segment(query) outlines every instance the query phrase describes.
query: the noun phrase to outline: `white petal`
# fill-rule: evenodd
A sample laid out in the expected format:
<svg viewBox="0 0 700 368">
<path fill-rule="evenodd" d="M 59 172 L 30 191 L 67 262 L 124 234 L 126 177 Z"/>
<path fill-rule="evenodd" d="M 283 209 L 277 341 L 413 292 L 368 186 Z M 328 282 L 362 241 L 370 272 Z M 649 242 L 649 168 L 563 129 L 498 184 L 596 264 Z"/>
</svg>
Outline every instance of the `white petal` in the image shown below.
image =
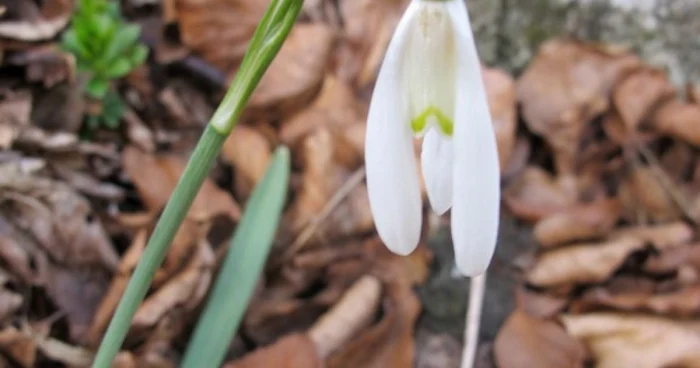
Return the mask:
<svg viewBox="0 0 700 368">
<path fill-rule="evenodd" d="M 412 2 L 399 24 L 388 49 L 377 79 L 368 115 L 365 151 L 367 184 L 371 211 L 380 237 L 389 249 L 397 254 L 406 255 L 412 252 L 419 242 L 422 222 L 422 206 L 416 162 L 413 147 L 413 138 L 406 103 L 406 93 L 400 89 L 401 78 L 399 65 L 404 53 L 407 27 L 411 24 L 416 9 L 415 2 Z"/>
<path fill-rule="evenodd" d="M 422 147 L 421 159 L 422 171 L 425 183 L 429 201 L 433 209 L 438 215 L 442 215 L 449 210 L 452 204 L 453 150 L 452 139 L 446 137 L 441 134 L 435 128 L 429 130 L 425 136 Z"/>
<path fill-rule="evenodd" d="M 458 267 L 467 276 L 479 275 L 487 269 L 494 252 L 498 234 L 500 203 L 500 174 L 497 148 L 486 94 L 481 74 L 481 68 L 466 8 L 462 0 L 448 1 L 451 17 L 457 33 L 458 51 L 458 80 L 454 135 L 454 162 L 452 222 L 452 234 L 455 250 L 455 259 Z"/>
</svg>

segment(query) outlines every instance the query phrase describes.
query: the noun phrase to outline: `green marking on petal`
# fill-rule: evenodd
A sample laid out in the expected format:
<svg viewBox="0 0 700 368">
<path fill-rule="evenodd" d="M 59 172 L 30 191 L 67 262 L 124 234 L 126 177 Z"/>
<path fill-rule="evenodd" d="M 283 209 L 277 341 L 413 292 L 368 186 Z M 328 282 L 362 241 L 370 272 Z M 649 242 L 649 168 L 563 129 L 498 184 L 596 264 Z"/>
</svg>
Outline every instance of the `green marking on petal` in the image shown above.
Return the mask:
<svg viewBox="0 0 700 368">
<path fill-rule="evenodd" d="M 453 135 L 454 124 L 452 120 L 437 107 L 432 104 L 425 109 L 415 118 L 411 120 L 411 129 L 416 134 L 422 133 L 427 127 L 429 118 L 432 116 L 436 117 L 437 126 L 441 133 L 449 137 Z"/>
</svg>

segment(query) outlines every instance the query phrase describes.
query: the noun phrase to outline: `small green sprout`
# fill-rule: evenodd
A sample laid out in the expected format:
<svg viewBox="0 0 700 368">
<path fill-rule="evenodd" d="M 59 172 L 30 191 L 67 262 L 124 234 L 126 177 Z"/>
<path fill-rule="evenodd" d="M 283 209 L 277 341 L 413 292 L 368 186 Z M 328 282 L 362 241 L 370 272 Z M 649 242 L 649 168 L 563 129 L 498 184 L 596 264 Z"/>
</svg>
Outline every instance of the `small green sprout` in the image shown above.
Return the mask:
<svg viewBox="0 0 700 368">
<path fill-rule="evenodd" d="M 79 0 L 69 28 L 63 35 L 62 42 L 63 48 L 75 55 L 79 72 L 84 73 L 87 77 L 85 92 L 88 98 L 99 104 L 100 108 L 87 113 L 88 128 L 94 129 L 101 125 L 112 129 L 117 128 L 124 109 L 124 104 L 113 89 L 113 81 L 125 76 L 145 61 L 148 54 L 148 48 L 139 41 L 141 30 L 139 26 L 125 22 L 121 16 L 118 2 L 106 0 Z"/>
</svg>

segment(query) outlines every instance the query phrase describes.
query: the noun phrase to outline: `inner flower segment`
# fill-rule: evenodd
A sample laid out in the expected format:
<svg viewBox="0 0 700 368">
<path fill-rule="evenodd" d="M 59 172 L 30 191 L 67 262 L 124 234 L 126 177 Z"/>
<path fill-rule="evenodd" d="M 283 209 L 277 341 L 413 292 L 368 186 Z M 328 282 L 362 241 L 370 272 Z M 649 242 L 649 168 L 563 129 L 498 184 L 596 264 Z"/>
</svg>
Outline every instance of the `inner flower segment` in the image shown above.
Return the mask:
<svg viewBox="0 0 700 368">
<path fill-rule="evenodd" d="M 403 87 L 407 94 L 407 108 L 411 118 L 410 123 L 412 131 L 419 136 L 423 135 L 431 126 L 437 128 L 443 135 L 451 137 L 453 132 L 454 114 L 456 103 L 456 70 L 457 58 L 454 28 L 444 3 L 440 2 L 420 2 L 420 8 L 409 27 L 404 50 L 405 54 L 402 62 L 401 69 Z"/>
<path fill-rule="evenodd" d="M 454 126 L 453 125 L 453 120 L 444 114 L 438 107 L 432 105 L 429 106 L 421 113 L 418 116 L 411 120 L 411 128 L 415 134 L 423 134 L 429 126 L 436 126 L 443 135 L 451 137 L 453 133 Z"/>
</svg>

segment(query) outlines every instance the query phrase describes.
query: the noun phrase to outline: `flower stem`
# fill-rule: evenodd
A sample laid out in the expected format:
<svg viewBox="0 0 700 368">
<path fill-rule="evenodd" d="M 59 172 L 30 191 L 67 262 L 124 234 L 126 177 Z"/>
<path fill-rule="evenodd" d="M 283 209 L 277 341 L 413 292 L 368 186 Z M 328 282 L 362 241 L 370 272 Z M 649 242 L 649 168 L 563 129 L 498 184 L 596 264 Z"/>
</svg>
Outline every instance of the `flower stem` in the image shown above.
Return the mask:
<svg viewBox="0 0 700 368">
<path fill-rule="evenodd" d="M 472 277 L 470 282 L 468 310 L 465 320 L 465 327 L 463 351 L 461 364 L 461 368 L 474 368 L 479 342 L 479 336 L 482 310 L 485 296 L 486 282 L 486 271 L 483 274 Z"/>
<path fill-rule="evenodd" d="M 213 162 L 216 158 L 226 137 L 211 127 L 207 126 L 165 208 L 161 217 L 158 222 L 111 321 L 96 357 L 93 363 L 93 367 L 109 367 L 114 357 L 119 350 L 131 324 L 132 319 L 138 307 L 148 291 L 153 277 L 166 255 L 170 245 L 177 231 L 208 173 Z"/>
<path fill-rule="evenodd" d="M 272 0 L 263 18 L 256 31 L 239 70 L 227 94 L 212 118 L 199 141 L 150 238 L 139 263 L 112 318 L 93 363 L 93 368 L 108 368 L 122 345 L 138 307 L 143 300 L 149 288 L 153 277 L 166 255 L 177 230 L 180 226 L 219 152 L 224 141 L 236 124 L 250 96 L 286 39 L 303 5 L 303 0 Z"/>
</svg>

